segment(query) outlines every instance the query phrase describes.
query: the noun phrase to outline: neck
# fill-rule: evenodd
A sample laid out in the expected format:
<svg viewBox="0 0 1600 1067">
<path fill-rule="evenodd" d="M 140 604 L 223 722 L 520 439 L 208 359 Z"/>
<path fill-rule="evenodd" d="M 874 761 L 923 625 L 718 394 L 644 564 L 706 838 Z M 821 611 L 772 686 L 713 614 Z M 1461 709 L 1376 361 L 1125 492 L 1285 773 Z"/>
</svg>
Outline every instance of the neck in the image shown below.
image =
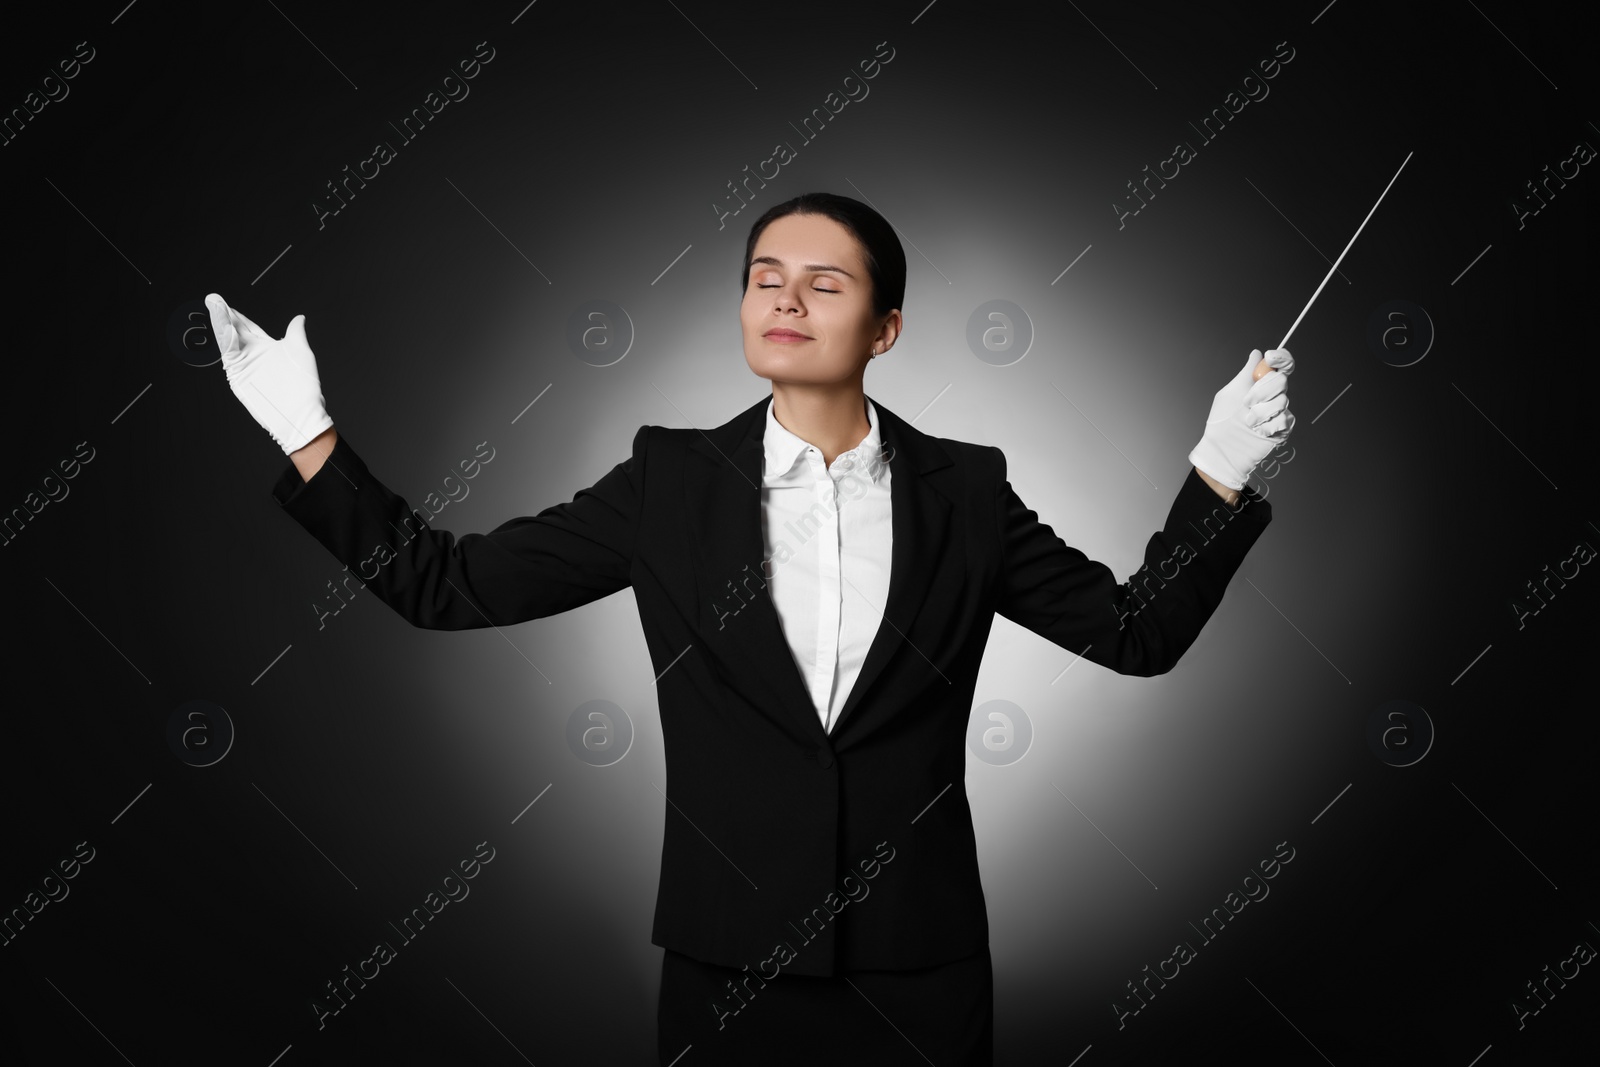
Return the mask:
<svg viewBox="0 0 1600 1067">
<path fill-rule="evenodd" d="M 822 451 L 825 466 L 830 466 L 838 455 L 858 445 L 872 428 L 867 416 L 864 391 L 858 379 L 842 385 L 822 386 L 773 383 L 773 413 L 778 423 L 791 433 Z"/>
</svg>

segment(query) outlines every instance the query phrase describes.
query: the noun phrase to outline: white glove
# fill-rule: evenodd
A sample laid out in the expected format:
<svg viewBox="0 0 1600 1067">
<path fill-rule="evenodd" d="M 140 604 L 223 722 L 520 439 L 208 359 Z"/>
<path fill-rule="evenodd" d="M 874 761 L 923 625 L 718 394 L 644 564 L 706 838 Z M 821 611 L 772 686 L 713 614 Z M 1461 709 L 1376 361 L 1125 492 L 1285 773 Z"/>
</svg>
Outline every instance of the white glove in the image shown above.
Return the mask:
<svg viewBox="0 0 1600 1067">
<path fill-rule="evenodd" d="M 334 424 L 326 410 L 315 360 L 306 340 L 303 314 L 291 318 L 283 340 L 274 339 L 235 308 L 231 309 L 217 293 L 204 298 L 231 391 L 287 454 L 291 454 Z"/>
<path fill-rule="evenodd" d="M 1260 349 L 1252 349 L 1243 368 L 1215 395 L 1202 438 L 1187 458 L 1197 468 L 1229 488 L 1240 491 L 1254 468 L 1273 450 L 1287 440 L 1296 417 L 1288 411 L 1287 378 L 1294 368 L 1294 359 L 1287 349 L 1270 349 L 1264 357 Z M 1255 368 L 1263 359 L 1276 371 L 1265 374 L 1259 381 L 1252 381 Z"/>
</svg>

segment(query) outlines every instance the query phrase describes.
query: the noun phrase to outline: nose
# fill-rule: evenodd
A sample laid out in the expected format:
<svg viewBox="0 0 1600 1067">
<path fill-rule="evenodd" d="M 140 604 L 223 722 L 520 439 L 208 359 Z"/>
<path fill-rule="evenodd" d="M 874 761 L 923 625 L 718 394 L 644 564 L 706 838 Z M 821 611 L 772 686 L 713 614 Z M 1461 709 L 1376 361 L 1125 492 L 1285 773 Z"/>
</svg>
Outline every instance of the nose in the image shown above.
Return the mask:
<svg viewBox="0 0 1600 1067">
<path fill-rule="evenodd" d="M 780 314 L 787 311 L 798 309 L 800 305 L 797 289 L 797 283 L 791 282 L 783 285 L 774 296 L 774 310 Z"/>
</svg>

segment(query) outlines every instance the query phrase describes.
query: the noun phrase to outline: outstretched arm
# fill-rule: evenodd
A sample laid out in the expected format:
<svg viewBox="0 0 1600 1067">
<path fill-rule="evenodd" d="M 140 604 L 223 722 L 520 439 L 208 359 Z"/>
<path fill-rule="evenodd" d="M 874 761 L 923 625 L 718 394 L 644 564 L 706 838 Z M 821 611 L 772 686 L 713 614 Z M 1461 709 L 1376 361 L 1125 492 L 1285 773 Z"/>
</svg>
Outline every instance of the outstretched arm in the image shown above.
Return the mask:
<svg viewBox="0 0 1600 1067">
<path fill-rule="evenodd" d="M 1257 464 L 1287 438 L 1294 424 L 1285 387 L 1295 362 L 1286 348 L 1265 353 L 1253 349 L 1240 371 L 1215 395 L 1203 436 L 1187 457 L 1194 466 L 1178 492 L 1164 524 L 1147 542 L 1143 565 L 1125 582 L 1118 582 L 1112 570 L 1066 544 L 1021 501 L 1005 478 L 1005 457 L 996 449 L 1001 488 L 997 500 L 1004 556 L 998 613 L 1067 649 L 1121 673 L 1148 676 L 1170 671 L 1195 640 L 1222 598 L 1229 580 L 1271 518 L 1271 505 L 1244 484 Z"/>
<path fill-rule="evenodd" d="M 1004 549 L 997 613 L 1064 648 L 1121 674 L 1151 676 L 1169 672 L 1195 640 L 1221 601 L 1228 582 L 1271 519 L 1271 504 L 1249 487 L 1235 493 L 1241 499 L 1235 508 L 1222 503 L 1199 469 L 1192 469 L 1177 493 L 1164 524 L 1147 540 L 1143 564 L 1123 583 L 1108 566 L 1071 547 L 1022 502 L 1004 475 L 1004 457 L 996 450 L 1001 469 L 996 507 Z"/>
<path fill-rule="evenodd" d="M 230 389 L 291 460 L 271 491 L 279 504 L 388 605 L 417 627 L 451 630 L 505 625 L 566 611 L 629 586 L 641 514 L 648 427 L 639 428 L 631 456 L 569 502 L 506 523 L 487 534 L 454 535 L 429 528 L 430 510 L 412 507 L 375 477 L 327 415 L 315 358 L 306 339 L 304 316 L 294 316 L 281 340 L 270 335 L 214 293 L 206 299 Z"/>
<path fill-rule="evenodd" d="M 419 628 L 454 630 L 506 625 L 568 611 L 629 586 L 640 517 L 649 426 L 639 427 L 630 456 L 569 502 L 508 521 L 488 533 L 456 535 L 428 527 L 429 510 L 414 508 L 375 477 L 345 437 L 335 435 L 333 447 L 309 481 L 302 480 L 298 462 L 286 467 L 271 491 L 285 512 L 309 532 L 396 612 Z"/>
</svg>

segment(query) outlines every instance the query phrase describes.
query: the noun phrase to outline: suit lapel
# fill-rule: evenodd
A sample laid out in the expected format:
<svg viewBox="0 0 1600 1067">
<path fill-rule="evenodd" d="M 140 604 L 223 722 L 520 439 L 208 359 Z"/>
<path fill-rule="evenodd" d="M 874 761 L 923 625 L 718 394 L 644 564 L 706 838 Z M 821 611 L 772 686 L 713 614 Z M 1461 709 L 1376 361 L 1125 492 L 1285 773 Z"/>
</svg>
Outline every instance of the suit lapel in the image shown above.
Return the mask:
<svg viewBox="0 0 1600 1067">
<path fill-rule="evenodd" d="M 909 639 L 915 619 L 940 572 L 939 565 L 947 541 L 951 507 L 945 478 L 956 472 L 947 452 L 932 438 L 916 430 L 873 399 L 879 419 L 881 441 L 891 469 L 891 501 L 893 540 L 890 579 L 883 616 L 859 673 L 831 731 L 836 744 L 845 725 L 886 667 L 899 656 L 924 657 L 924 652 Z M 949 564 L 960 570 L 960 560 Z M 860 605 L 857 610 L 872 610 Z"/>
<path fill-rule="evenodd" d="M 812 747 L 829 741 L 783 633 L 764 578 L 760 488 L 763 474 L 763 438 L 769 394 L 724 425 L 699 433 L 685 472 L 685 501 L 695 533 L 695 583 L 698 618 L 727 681 L 797 742 Z M 898 655 L 924 656 L 907 638 L 935 576 L 947 538 L 951 508 L 949 488 L 942 480 L 954 474 L 951 458 L 937 442 L 903 421 L 874 399 L 881 441 L 891 471 L 892 557 L 886 607 L 857 679 L 833 727 L 834 743 L 871 686 Z M 847 606 L 854 593 L 844 591 Z"/>
</svg>

